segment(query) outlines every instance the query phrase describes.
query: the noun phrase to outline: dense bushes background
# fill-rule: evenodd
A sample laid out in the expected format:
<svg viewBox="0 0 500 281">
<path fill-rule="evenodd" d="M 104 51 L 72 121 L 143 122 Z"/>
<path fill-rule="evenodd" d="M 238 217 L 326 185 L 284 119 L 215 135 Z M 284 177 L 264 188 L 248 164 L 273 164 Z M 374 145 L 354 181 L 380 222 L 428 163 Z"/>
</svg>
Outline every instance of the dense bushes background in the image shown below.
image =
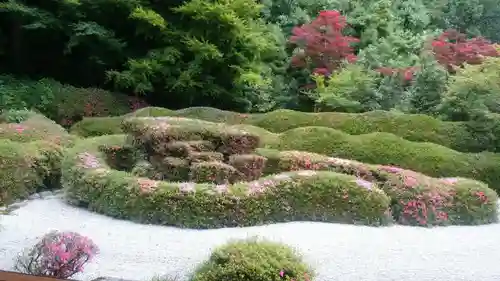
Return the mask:
<svg viewBox="0 0 500 281">
<path fill-rule="evenodd" d="M 99 96 L 110 113 L 120 114 L 125 106 L 107 106 L 109 93 L 96 89 L 119 90 L 131 96 L 140 95 L 151 104 L 171 108 L 182 108 L 192 106 L 210 106 L 237 111 L 265 111 L 277 108 L 311 110 L 359 112 L 377 109 L 429 114 L 446 119 L 468 121 L 479 117 L 486 111 L 496 112 L 493 102 L 494 83 L 484 83 L 481 89 L 464 83 L 473 83 L 474 70 L 456 73 L 465 63 L 480 64 L 485 57 L 498 57 L 495 46 L 479 36 L 498 42 L 500 7 L 497 0 L 397 1 L 380 0 L 360 1 L 331 0 L 307 1 L 262 0 L 212 1 L 189 0 L 164 2 L 129 0 L 117 2 L 109 1 L 34 2 L 27 0 L 10 0 L 0 4 L 0 57 L 4 63 L 0 67 L 0 71 L 32 79 L 45 78 L 34 84 L 2 77 L 0 103 L 2 107 L 35 107 L 51 118 L 66 119 L 59 115 L 78 115 L 74 106 L 85 104 L 88 96 Z M 494 81 L 497 74 L 490 66 L 487 71 Z M 474 97 L 485 102 L 466 102 Z M 73 85 L 64 86 L 50 79 Z M 462 104 L 470 104 L 470 108 L 463 108 Z"/>
</svg>

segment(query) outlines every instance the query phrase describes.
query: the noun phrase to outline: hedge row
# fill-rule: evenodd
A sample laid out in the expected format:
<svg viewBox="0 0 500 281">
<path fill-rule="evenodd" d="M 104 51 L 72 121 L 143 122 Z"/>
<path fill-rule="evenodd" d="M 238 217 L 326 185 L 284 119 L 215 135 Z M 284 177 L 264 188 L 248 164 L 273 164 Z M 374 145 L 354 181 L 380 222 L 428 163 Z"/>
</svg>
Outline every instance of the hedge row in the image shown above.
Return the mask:
<svg viewBox="0 0 500 281">
<path fill-rule="evenodd" d="M 243 114 L 206 107 L 195 107 L 174 111 L 167 109 L 155 107 L 147 107 L 126 115 L 125 117 L 135 116 L 140 117 L 149 116 L 153 117 L 166 116 L 189 117 L 214 122 L 233 124 L 244 124 L 253 125 L 270 131 L 274 133 L 280 133 L 295 128 L 309 126 L 318 126 L 336 129 L 352 135 L 357 135 L 378 132 L 390 133 L 411 141 L 420 142 L 430 142 L 442 145 L 462 152 L 476 152 L 485 150 L 494 151 L 498 150 L 494 144 L 478 140 L 476 135 L 467 124 L 458 122 L 444 122 L 426 115 L 406 114 L 382 111 L 376 111 L 359 114 L 329 112 L 321 113 L 307 113 L 288 110 L 279 110 L 263 114 Z M 118 124 L 120 118 L 86 118 L 81 123 L 77 123 L 72 130 L 85 136 L 93 136 L 113 133 L 116 134 L 121 133 Z"/>
<path fill-rule="evenodd" d="M 432 178 L 423 174 L 393 166 L 375 165 L 370 165 L 356 161 L 325 156 L 320 154 L 297 151 L 279 151 L 271 149 L 259 149 L 256 153 L 267 158 L 267 166 L 264 173 L 269 174 L 304 169 L 332 171 L 355 176 L 364 180 L 367 186 L 375 182 L 391 199 L 392 216 L 399 224 L 421 225 L 478 224 L 497 222 L 497 207 L 498 196 L 494 191 L 481 182 L 463 178 Z"/>
<path fill-rule="evenodd" d="M 362 135 L 349 135 L 338 130 L 322 127 L 303 127 L 290 130 L 280 134 L 277 142 L 270 144 L 266 147 L 281 150 L 298 150 L 317 153 L 331 156 L 355 160 L 367 163 L 387 165 L 393 165 L 412 170 L 434 177 L 453 177 L 457 176 L 471 178 L 485 182 L 493 189 L 500 193 L 500 155 L 492 153 L 482 153 L 472 154 L 458 152 L 445 147 L 431 143 L 420 143 L 408 141 L 394 135 L 386 133 L 374 133 Z"/>
<path fill-rule="evenodd" d="M 238 125 L 252 132 L 260 135 L 262 140 L 261 147 L 273 148 L 281 150 L 299 150 L 323 154 L 375 164 L 394 165 L 413 170 L 433 177 L 447 177 L 460 176 L 480 180 L 488 184 L 496 191 L 500 193 L 500 155 L 492 153 L 479 153 L 475 154 L 463 153 L 433 143 L 417 142 L 412 142 L 388 133 L 373 133 L 361 135 L 350 135 L 338 130 L 324 127 L 303 127 L 289 130 L 279 134 L 274 134 L 258 127 L 247 125 Z M 168 122 L 174 124 L 180 120 L 194 120 L 182 118 L 170 118 Z M 119 128 L 122 122 L 120 118 L 114 118 L 112 122 L 117 122 L 113 126 Z M 87 119 L 80 124 L 100 124 Z M 138 112 L 143 112 L 156 108 L 149 108 Z M 81 129 L 86 126 L 76 126 Z M 206 122 L 202 124 L 215 124 Z"/>
<path fill-rule="evenodd" d="M 23 199 L 32 193 L 46 189 L 51 189 L 60 188 L 60 165 L 63 152 L 62 147 L 52 142 L 46 141 L 39 141 L 24 143 L 16 142 L 5 139 L 0 139 L 0 205 L 8 204 L 17 199 Z"/>
<path fill-rule="evenodd" d="M 166 182 L 137 177 L 123 171 L 111 170 L 105 160 L 107 156 L 98 148 L 103 144 L 118 147 L 126 145 L 126 135 L 114 135 L 86 139 L 79 142 L 70 149 L 63 162 L 63 174 L 62 181 L 71 202 L 110 216 L 144 222 L 194 228 L 206 228 L 255 225 L 294 220 L 306 220 L 381 225 L 388 224 L 394 217 L 399 223 L 414 225 L 482 224 L 496 221 L 497 195 L 483 183 L 461 178 L 435 179 L 418 173 L 397 168 L 372 165 L 314 154 L 292 151 L 284 152 L 262 149 L 258 153 L 267 158 L 269 165 L 265 172 L 271 175 L 250 182 L 222 185 Z"/>
<path fill-rule="evenodd" d="M 42 115 L 32 111 L 22 110 L 10 110 L 0 114 L 0 139 L 8 139 L 14 141 L 23 143 L 40 140 L 44 140 L 67 146 L 72 144 L 77 137 L 68 133 L 64 128 L 50 119 Z"/>
<path fill-rule="evenodd" d="M 387 195 L 375 186 L 371 189 L 362 188 L 353 176 L 326 171 L 300 171 L 268 176 L 255 181 L 230 185 L 201 184 L 165 182 L 135 177 L 129 173 L 110 169 L 104 160 L 105 156 L 98 148 L 103 143 L 118 146 L 124 145 L 126 136 L 115 135 L 84 139 L 68 150 L 62 165 L 62 182 L 72 203 L 84 205 L 91 210 L 115 217 L 150 223 L 193 228 L 214 228 L 236 226 L 246 226 L 297 220 L 325 221 L 377 225 L 389 224 L 390 218 L 388 210 L 389 202 Z"/>
<path fill-rule="evenodd" d="M 46 116 L 60 124 L 65 125 L 69 125 L 85 116 L 116 116 L 125 114 L 134 109 L 145 106 L 145 103 L 135 98 L 95 88 L 81 88 L 63 84 L 52 79 L 42 79 L 37 81 L 33 80 L 21 79 L 8 75 L 0 75 L 0 108 L 7 108 L 17 110 L 21 110 L 25 108 L 37 110 Z"/>
</svg>

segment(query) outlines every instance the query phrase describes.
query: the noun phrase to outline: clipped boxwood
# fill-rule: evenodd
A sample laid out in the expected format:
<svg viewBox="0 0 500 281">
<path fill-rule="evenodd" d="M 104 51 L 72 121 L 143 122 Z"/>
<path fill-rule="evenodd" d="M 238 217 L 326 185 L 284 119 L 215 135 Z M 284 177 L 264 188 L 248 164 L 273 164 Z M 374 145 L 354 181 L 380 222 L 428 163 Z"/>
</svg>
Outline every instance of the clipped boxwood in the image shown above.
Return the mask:
<svg viewBox="0 0 500 281">
<path fill-rule="evenodd" d="M 266 168 L 265 173 L 277 173 L 281 171 L 299 170 L 305 169 L 335 171 L 340 173 L 354 175 L 364 180 L 364 184 L 368 186 L 373 182 L 377 183 L 391 199 L 391 207 L 392 215 L 396 222 L 402 224 L 423 226 L 442 225 L 457 225 L 484 224 L 497 222 L 498 197 L 496 193 L 482 182 L 461 178 L 432 178 L 416 172 L 393 166 L 371 165 L 351 160 L 324 156 L 319 154 L 297 151 L 280 151 L 269 149 L 258 149 L 257 153 L 267 158 L 270 164 Z"/>
<path fill-rule="evenodd" d="M 62 148 L 54 143 L 45 141 L 39 141 L 28 143 L 23 143 L 15 142 L 5 139 L 0 139 L 0 205 L 8 204 L 17 199 L 23 199 L 34 192 L 46 189 L 59 188 L 60 166 L 60 161 L 62 157 Z"/>
<path fill-rule="evenodd" d="M 447 177 L 460 176 L 479 180 L 485 182 L 493 189 L 500 192 L 500 155 L 489 153 L 470 154 L 458 152 L 437 144 L 411 142 L 391 134 L 385 133 L 374 133 L 362 135 L 349 135 L 340 131 L 323 127 L 303 127 L 284 132 L 279 137 L 279 141 L 268 146 L 280 150 L 299 150 L 355 160 L 367 163 L 399 166 L 406 169 L 410 169 L 434 177 Z"/>
<path fill-rule="evenodd" d="M 52 141 L 53 142 L 64 146 L 71 145 L 76 138 L 76 137 L 69 134 L 64 128 L 53 121 L 40 114 L 35 113 L 31 111 L 23 111 L 25 110 L 15 111 L 10 110 L 1 115 L 0 118 L 4 123 L 0 123 L 0 139 L 7 139 L 18 142 L 28 142 L 40 140 Z"/>
<path fill-rule="evenodd" d="M 483 144 L 477 142 L 475 135 L 465 123 L 457 122 L 445 122 L 426 115 L 416 114 L 406 114 L 383 111 L 376 111 L 364 113 L 341 113 L 335 112 L 307 113 L 290 110 L 278 110 L 266 113 L 244 114 L 207 107 L 193 107 L 174 111 L 167 109 L 155 107 L 146 107 L 121 117 L 155 117 L 166 116 L 194 118 L 212 122 L 232 124 L 241 124 L 252 125 L 270 131 L 267 133 L 281 133 L 291 129 L 309 126 L 317 126 L 337 129 L 348 134 L 357 135 L 378 132 L 391 133 L 408 140 L 418 142 L 430 142 L 442 145 L 459 151 L 472 152 L 486 150 L 495 151 L 496 148 L 487 143 Z M 83 136 L 94 136 L 106 134 L 110 134 L 109 126 L 92 123 L 110 122 L 111 127 L 116 128 L 117 121 L 113 119 L 108 120 L 97 118 L 85 118 L 84 124 L 74 124 L 78 129 L 71 129 Z M 89 128 L 99 128 L 103 131 L 93 130 Z M 90 127 L 87 129 L 82 129 L 78 127 Z M 86 135 L 82 131 L 89 131 Z M 117 130 L 112 133 L 121 133 Z"/>
<path fill-rule="evenodd" d="M 183 183 L 156 181 L 150 179 L 136 177 L 127 172 L 112 170 L 105 162 L 105 155 L 99 149 L 99 145 L 125 145 L 127 136 L 119 135 L 111 135 L 80 140 L 76 145 L 68 150 L 62 163 L 62 182 L 71 203 L 85 206 L 91 210 L 115 217 L 150 223 L 195 228 L 214 228 L 236 226 L 248 226 L 287 221 L 302 220 L 351 223 L 373 225 L 384 225 L 390 223 L 389 200 L 386 194 L 374 185 L 369 190 L 360 185 L 356 177 L 327 171 L 300 171 L 268 176 L 255 181 L 226 185 Z"/>
<path fill-rule="evenodd" d="M 252 239 L 232 241 L 214 250 L 207 261 L 197 268 L 194 274 L 190 278 L 191 281 L 235 280 L 242 281 L 280 281 L 289 278 L 286 280 L 307 281 L 312 281 L 314 277 L 314 271 L 304 262 L 302 257 L 296 251 L 285 244 L 252 238 Z"/>
</svg>

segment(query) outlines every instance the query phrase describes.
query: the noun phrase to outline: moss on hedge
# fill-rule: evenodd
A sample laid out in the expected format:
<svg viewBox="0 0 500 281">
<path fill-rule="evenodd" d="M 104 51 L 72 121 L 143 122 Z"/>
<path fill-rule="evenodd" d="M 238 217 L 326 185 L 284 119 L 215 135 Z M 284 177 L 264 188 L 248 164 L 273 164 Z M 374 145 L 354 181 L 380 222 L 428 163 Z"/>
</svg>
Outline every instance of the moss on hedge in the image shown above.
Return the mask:
<svg viewBox="0 0 500 281">
<path fill-rule="evenodd" d="M 303 127 L 287 131 L 279 135 L 279 141 L 268 146 L 280 150 L 300 150 L 376 164 L 393 165 L 423 173 L 430 176 L 443 177 L 461 176 L 483 181 L 496 191 L 500 193 L 500 156 L 492 153 L 471 154 L 458 152 L 445 147 L 431 143 L 423 143 L 411 142 L 391 134 L 385 133 L 374 133 L 362 135 L 349 135 L 338 130 L 322 127 Z"/>
<path fill-rule="evenodd" d="M 258 149 L 257 153 L 267 158 L 270 164 L 266 168 L 265 173 L 270 174 L 285 171 L 307 169 L 333 171 L 345 174 L 354 175 L 366 181 L 364 184 L 368 186 L 373 182 L 377 183 L 391 199 L 392 217 L 399 223 L 404 224 L 426 226 L 430 225 L 467 224 L 481 224 L 497 222 L 498 197 L 496 193 L 482 182 L 461 178 L 442 178 L 438 179 L 429 177 L 423 174 L 393 166 L 371 165 L 351 160 L 324 156 L 319 154 L 297 151 L 280 151 L 269 149 Z"/>
<path fill-rule="evenodd" d="M 104 143 L 111 145 L 124 145 L 126 137 L 122 135 L 114 135 L 86 139 L 78 142 L 74 147 L 69 149 L 63 161 L 62 174 L 62 182 L 72 203 L 86 205 L 89 209 L 115 217 L 124 218 L 143 222 L 194 228 L 205 228 L 258 225 L 267 223 L 298 220 L 326 221 L 378 225 L 390 223 L 390 216 L 388 212 L 389 198 L 375 186 L 371 189 L 360 187 L 355 177 L 326 171 L 301 171 L 269 176 L 256 181 L 226 185 L 163 182 L 142 178 L 138 178 L 129 173 L 110 169 L 104 160 L 104 155 L 97 147 Z"/>
<path fill-rule="evenodd" d="M 23 199 L 36 191 L 47 189 L 59 188 L 60 170 L 60 161 L 62 157 L 62 147 L 51 142 L 45 141 L 39 141 L 27 143 L 14 142 L 6 139 L 0 139 L 0 205 L 8 204 L 17 199 Z"/>
<path fill-rule="evenodd" d="M 445 122 L 426 115 L 408 114 L 380 111 L 376 111 L 358 114 L 330 112 L 318 113 L 307 113 L 289 110 L 279 110 L 261 114 L 243 114 L 206 107 L 193 107 L 175 111 L 156 107 L 146 107 L 123 117 L 123 118 L 132 116 L 141 117 L 149 116 L 154 117 L 167 116 L 195 118 L 213 122 L 233 124 L 244 124 L 256 126 L 274 133 L 279 133 L 295 128 L 307 126 L 318 126 L 336 129 L 354 135 L 381 132 L 391 133 L 408 140 L 419 142 L 430 142 L 442 145 L 460 151 L 480 151 L 484 149 L 493 149 L 486 144 L 480 145 L 476 140 L 465 123 L 455 122 Z M 76 127 L 94 127 L 99 128 L 100 125 L 94 125 L 91 123 L 108 122 L 115 125 L 116 120 L 107 120 L 95 118 L 85 118 L 82 124 L 76 123 Z M 102 125 L 103 132 L 88 130 L 94 134 L 85 136 L 92 136 L 108 134 L 108 126 Z M 113 131 L 114 134 L 120 131 Z"/>
<path fill-rule="evenodd" d="M 81 137 L 89 137 L 105 135 L 122 134 L 123 132 L 121 125 L 124 118 L 120 116 L 121 117 L 94 117 L 86 118 L 74 124 L 70 129 L 70 133 L 77 135 Z"/>
<path fill-rule="evenodd" d="M 0 123 L 0 139 L 7 139 L 18 142 L 30 142 L 40 140 L 50 141 L 64 146 L 71 145 L 76 138 L 75 136 L 69 134 L 64 128 L 53 121 L 40 114 L 29 111 L 10 111 L 3 114 L 0 118 L 4 123 Z"/>
<path fill-rule="evenodd" d="M 193 281 L 233 280 L 244 281 L 276 281 L 285 280 L 279 275 L 283 270 L 284 277 L 288 280 L 305 281 L 313 280 L 315 273 L 303 260 L 302 256 L 298 254 L 295 250 L 284 244 L 253 238 L 252 239 L 232 241 L 214 250 L 207 261 L 202 264 L 188 280 Z"/>
</svg>

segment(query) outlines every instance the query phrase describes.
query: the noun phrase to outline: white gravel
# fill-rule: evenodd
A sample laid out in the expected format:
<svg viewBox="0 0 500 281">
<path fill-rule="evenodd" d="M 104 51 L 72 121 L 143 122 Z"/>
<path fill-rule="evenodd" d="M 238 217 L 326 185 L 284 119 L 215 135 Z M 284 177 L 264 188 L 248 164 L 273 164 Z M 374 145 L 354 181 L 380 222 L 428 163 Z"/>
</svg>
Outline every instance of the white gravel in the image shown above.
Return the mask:
<svg viewBox="0 0 500 281">
<path fill-rule="evenodd" d="M 199 263 L 206 259 L 212 249 L 232 238 L 243 238 L 257 235 L 286 243 L 297 248 L 317 271 L 316 281 L 401 281 L 409 280 L 431 281 L 500 281 L 500 225 L 439 227 L 430 229 L 417 227 L 395 226 L 381 228 L 323 223 L 299 222 L 255 227 L 209 230 L 183 230 L 172 227 L 144 225 L 109 218 L 67 205 L 58 198 L 33 200 L 10 215 L 0 216 L 0 269 L 8 270 L 12 268 L 14 258 L 19 251 L 34 244 L 38 237 L 52 230 L 75 231 L 88 236 L 100 247 L 101 252 L 77 279 L 88 280 L 100 276 L 110 276 L 138 280 L 142 280 L 165 274 L 185 276 Z"/>
</svg>

